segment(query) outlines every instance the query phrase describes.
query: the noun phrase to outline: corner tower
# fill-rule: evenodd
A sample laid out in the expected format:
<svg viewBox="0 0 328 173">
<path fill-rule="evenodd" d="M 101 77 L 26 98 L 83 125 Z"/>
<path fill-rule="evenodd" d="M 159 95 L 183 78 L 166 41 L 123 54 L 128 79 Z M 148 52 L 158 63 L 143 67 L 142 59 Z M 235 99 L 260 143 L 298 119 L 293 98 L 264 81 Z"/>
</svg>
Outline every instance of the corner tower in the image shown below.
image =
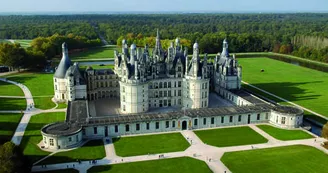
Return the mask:
<svg viewBox="0 0 328 173">
<path fill-rule="evenodd" d="M 66 80 L 65 76 L 68 69 L 71 65 L 71 61 L 68 56 L 68 52 L 67 45 L 68 44 L 64 43 L 62 45 L 62 58 L 56 70 L 53 78 L 54 86 L 54 91 L 55 95 L 54 96 L 54 100 L 57 102 L 66 102 L 67 100 L 67 91 Z"/>
</svg>

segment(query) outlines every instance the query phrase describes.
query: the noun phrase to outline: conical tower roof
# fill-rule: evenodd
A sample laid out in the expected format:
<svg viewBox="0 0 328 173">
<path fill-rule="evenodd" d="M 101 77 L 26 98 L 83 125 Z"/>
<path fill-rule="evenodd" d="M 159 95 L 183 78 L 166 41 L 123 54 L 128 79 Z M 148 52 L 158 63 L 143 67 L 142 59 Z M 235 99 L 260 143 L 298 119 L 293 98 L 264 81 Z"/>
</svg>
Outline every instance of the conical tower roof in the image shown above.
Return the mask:
<svg viewBox="0 0 328 173">
<path fill-rule="evenodd" d="M 65 78 L 66 72 L 71 65 L 71 61 L 68 56 L 67 48 L 67 44 L 65 43 L 63 43 L 62 46 L 63 51 L 63 55 L 61 60 L 56 70 L 54 77 L 59 78 Z"/>
</svg>

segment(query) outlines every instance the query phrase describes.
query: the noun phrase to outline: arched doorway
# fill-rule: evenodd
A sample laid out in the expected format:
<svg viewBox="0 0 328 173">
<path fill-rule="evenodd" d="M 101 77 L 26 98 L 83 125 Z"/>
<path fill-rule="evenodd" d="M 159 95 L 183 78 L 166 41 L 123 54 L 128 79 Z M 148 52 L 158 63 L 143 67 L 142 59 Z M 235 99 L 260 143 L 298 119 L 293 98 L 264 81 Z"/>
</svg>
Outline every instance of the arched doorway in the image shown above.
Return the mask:
<svg viewBox="0 0 328 173">
<path fill-rule="evenodd" d="M 183 121 L 182 124 L 182 130 L 186 130 L 187 128 L 187 121 Z"/>
</svg>

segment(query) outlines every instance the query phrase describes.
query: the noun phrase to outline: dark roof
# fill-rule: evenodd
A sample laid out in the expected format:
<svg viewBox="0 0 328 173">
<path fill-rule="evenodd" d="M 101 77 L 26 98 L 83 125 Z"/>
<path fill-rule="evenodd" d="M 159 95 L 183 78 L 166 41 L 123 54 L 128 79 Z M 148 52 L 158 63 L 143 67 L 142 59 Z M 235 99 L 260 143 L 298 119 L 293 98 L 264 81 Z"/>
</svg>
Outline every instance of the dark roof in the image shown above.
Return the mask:
<svg viewBox="0 0 328 173">
<path fill-rule="evenodd" d="M 45 126 L 44 126 L 41 130 L 42 133 L 49 136 L 53 136 L 64 135 L 66 136 L 73 135 L 81 131 L 82 127 L 79 125 L 75 124 L 71 124 L 63 122 L 58 122 L 56 123 L 49 124 Z"/>
<path fill-rule="evenodd" d="M 239 107 L 235 106 L 228 107 L 212 108 L 192 109 L 184 111 L 179 111 L 160 113 L 143 113 L 135 114 L 121 115 L 105 117 L 90 117 L 88 122 L 86 121 L 82 122 L 78 122 L 80 125 L 85 126 L 104 125 L 132 123 L 142 122 L 159 121 L 177 119 L 186 116 L 193 118 L 196 117 L 207 117 L 227 115 L 232 115 L 249 113 L 260 112 L 270 112 L 272 107 L 268 105 L 264 104 L 263 105 L 249 106 L 243 106 Z"/>
<path fill-rule="evenodd" d="M 64 53 L 63 52 L 63 56 L 56 70 L 54 77 L 59 78 L 65 78 L 66 72 L 71 65 L 71 62 L 68 56 Z"/>
<path fill-rule="evenodd" d="M 304 112 L 303 110 L 296 107 L 290 106 L 283 106 L 279 105 L 281 106 L 276 106 L 271 110 L 281 113 L 288 114 L 292 114 L 299 115 L 303 113 Z"/>
<path fill-rule="evenodd" d="M 266 102 L 254 96 L 245 90 L 243 89 L 237 89 L 235 90 L 229 90 L 233 93 L 237 95 L 250 102 L 250 103 L 257 104 L 262 104 L 266 103 Z"/>
</svg>

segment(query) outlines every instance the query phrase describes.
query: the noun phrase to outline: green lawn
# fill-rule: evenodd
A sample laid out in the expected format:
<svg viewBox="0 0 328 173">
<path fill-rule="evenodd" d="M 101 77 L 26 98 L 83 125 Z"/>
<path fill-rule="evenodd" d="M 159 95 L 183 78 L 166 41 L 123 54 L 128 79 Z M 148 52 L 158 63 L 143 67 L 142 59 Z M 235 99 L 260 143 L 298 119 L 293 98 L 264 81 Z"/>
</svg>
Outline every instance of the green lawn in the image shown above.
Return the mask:
<svg viewBox="0 0 328 173">
<path fill-rule="evenodd" d="M 116 50 L 119 48 L 115 47 L 107 47 L 105 48 L 92 48 L 86 51 L 72 54 L 71 53 L 70 57 L 72 60 L 89 59 L 99 59 L 110 58 L 114 58 L 114 50 Z"/>
<path fill-rule="evenodd" d="M 90 66 L 94 69 L 114 69 L 114 65 L 102 65 L 104 66 L 96 65 L 81 65 L 79 66 L 80 70 L 84 70 L 88 67 Z"/>
<path fill-rule="evenodd" d="M 40 173 L 79 173 L 79 171 L 75 169 L 70 169 L 72 168 L 68 169 L 63 169 L 59 170 L 47 171 L 37 172 Z"/>
<path fill-rule="evenodd" d="M 24 48 L 30 47 L 30 42 L 31 44 L 32 40 L 14 40 L 15 43 L 18 43 Z"/>
<path fill-rule="evenodd" d="M 320 173 L 328 171 L 328 155 L 315 148 L 309 146 L 297 145 L 293 146 L 280 147 L 265 149 L 259 149 L 243 151 L 225 153 L 221 159 L 221 160 L 232 172 L 237 173 L 275 173 L 279 172 L 292 173 Z"/>
<path fill-rule="evenodd" d="M 328 84 L 328 73 L 318 71 L 303 67 L 301 67 L 276 60 L 271 59 L 267 58 L 240 58 L 239 61 L 243 68 L 243 80 L 255 86 L 293 102 L 300 105 L 310 109 L 316 112 L 324 115 L 328 117 L 328 106 L 321 103 L 328 103 L 328 92 L 327 88 Z M 266 71 L 260 72 L 262 68 Z"/>
<path fill-rule="evenodd" d="M 26 108 L 26 99 L 24 98 L 0 98 L 0 110 L 25 110 Z"/>
<path fill-rule="evenodd" d="M 83 147 L 73 150 L 70 151 L 57 153 L 39 163 L 40 164 L 53 164 L 57 163 L 74 162 L 78 159 L 82 161 L 89 160 L 94 160 L 101 159 L 107 156 L 104 147 L 103 140 L 92 140 L 94 141 L 90 141 L 83 146 Z"/>
<path fill-rule="evenodd" d="M 8 141 L 10 141 L 17 127 L 17 126 L 21 119 L 22 115 L 23 114 L 0 114 L 0 145 Z"/>
<path fill-rule="evenodd" d="M 41 109 L 48 109 L 53 108 L 57 105 L 51 100 L 53 98 L 51 97 L 34 97 L 33 100 L 34 98 L 35 107 Z"/>
<path fill-rule="evenodd" d="M 279 140 L 283 140 L 284 141 L 289 140 L 293 140 L 304 139 L 313 138 L 313 136 L 301 130 L 289 130 L 277 128 L 270 125 L 257 125 L 257 127 L 258 127 L 273 137 Z"/>
<path fill-rule="evenodd" d="M 105 173 L 109 172 L 122 173 L 133 173 L 137 172 L 148 173 L 155 173 L 153 172 L 160 173 L 210 173 L 212 172 L 208 167 L 206 163 L 202 161 L 187 157 L 180 157 L 182 158 L 163 159 L 148 161 L 137 162 L 129 163 L 119 164 L 104 166 L 99 166 L 93 167 L 87 171 L 89 172 L 87 173 Z"/>
<path fill-rule="evenodd" d="M 218 129 L 206 130 L 198 130 L 193 132 L 205 143 L 209 145 L 220 147 L 234 146 L 245 145 L 262 143 L 266 143 L 268 140 L 259 134 L 249 127 L 245 126 L 244 127 L 222 128 Z"/>
<path fill-rule="evenodd" d="M 117 138 L 113 139 L 115 148 L 116 154 L 123 157 L 128 156 L 144 155 L 148 154 L 163 153 L 170 152 L 183 151 L 189 147 L 189 144 L 185 139 L 180 133 L 168 133 L 170 134 L 148 135 L 143 136 L 127 137 Z"/>
<path fill-rule="evenodd" d="M 21 88 L 13 84 L 1 81 L 0 82 L 0 96 L 24 96 L 24 94 Z"/>
<path fill-rule="evenodd" d="M 58 109 L 67 108 L 67 104 L 65 103 L 58 103 L 58 107 L 55 109 Z"/>
<path fill-rule="evenodd" d="M 42 136 L 40 131 L 42 127 L 46 125 L 47 124 L 55 122 L 64 121 L 65 117 L 65 113 L 63 112 L 59 112 L 57 113 L 45 113 L 32 116 L 26 129 L 25 132 L 24 136 L 20 145 L 23 151 L 24 155 L 28 157 L 31 163 L 33 163 L 50 154 L 51 153 L 43 151 L 36 145 L 42 140 Z"/>
<path fill-rule="evenodd" d="M 7 76 L 6 76 L 8 80 L 10 80 L 22 83 L 27 86 L 30 90 L 33 96 L 47 96 L 54 95 L 53 76 L 55 74 L 43 73 L 37 73 L 27 72 L 23 72 L 21 73 L 12 74 Z"/>
</svg>

